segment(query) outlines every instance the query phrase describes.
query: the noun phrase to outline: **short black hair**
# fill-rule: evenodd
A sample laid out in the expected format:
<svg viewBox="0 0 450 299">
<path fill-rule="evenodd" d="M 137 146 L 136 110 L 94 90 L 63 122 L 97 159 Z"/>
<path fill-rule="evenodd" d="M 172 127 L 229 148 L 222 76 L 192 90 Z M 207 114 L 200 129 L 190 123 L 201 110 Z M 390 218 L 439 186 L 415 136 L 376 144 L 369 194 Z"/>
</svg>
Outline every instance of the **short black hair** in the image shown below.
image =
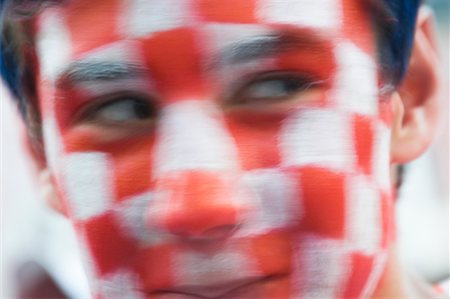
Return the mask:
<svg viewBox="0 0 450 299">
<path fill-rule="evenodd" d="M 416 22 L 418 11 L 422 1 L 418 0 L 370 0 L 373 2 L 384 2 L 385 12 L 382 16 L 374 16 L 379 29 L 378 40 L 379 38 L 379 60 L 382 65 L 382 69 L 386 77 L 386 81 L 390 81 L 393 86 L 398 86 L 406 74 L 413 45 Z"/>
</svg>

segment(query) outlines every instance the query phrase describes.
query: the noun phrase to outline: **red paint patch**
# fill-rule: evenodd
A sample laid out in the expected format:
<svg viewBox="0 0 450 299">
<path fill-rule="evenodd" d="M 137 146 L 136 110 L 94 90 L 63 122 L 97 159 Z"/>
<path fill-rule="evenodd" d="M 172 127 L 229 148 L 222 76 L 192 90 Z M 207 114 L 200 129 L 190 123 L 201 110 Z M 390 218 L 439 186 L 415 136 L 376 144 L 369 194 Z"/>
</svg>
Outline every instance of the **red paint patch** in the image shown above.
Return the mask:
<svg viewBox="0 0 450 299">
<path fill-rule="evenodd" d="M 214 234 L 222 234 L 233 228 L 237 225 L 238 216 L 242 211 L 243 207 L 236 205 L 232 199 L 236 194 L 235 190 L 237 181 L 231 179 L 227 174 L 204 171 L 184 171 L 170 174 L 158 179 L 157 183 L 157 192 L 167 197 L 160 200 L 164 206 L 157 208 L 161 211 L 158 215 L 159 219 L 154 219 L 161 225 L 166 228 L 169 232 L 185 237 L 219 237 Z"/>
<path fill-rule="evenodd" d="M 343 35 L 349 39 L 353 42 L 361 49 L 365 52 L 370 55 L 376 55 L 375 39 L 373 34 L 374 30 L 373 29 L 372 18 L 369 14 L 369 10 L 367 8 L 367 4 L 363 3 L 366 1 L 341 1 L 343 10 Z"/>
<path fill-rule="evenodd" d="M 275 167 L 280 164 L 280 155 L 278 147 L 278 134 L 284 115 L 277 115 L 262 113 L 261 114 L 248 112 L 230 112 L 226 118 L 228 127 L 235 141 L 238 151 L 242 170 L 249 170 L 261 168 L 268 168 Z"/>
<path fill-rule="evenodd" d="M 199 39 L 194 29 L 184 28 L 172 30 L 158 33 L 144 41 L 144 50 L 147 66 L 152 70 L 152 74 L 157 82 L 158 89 L 167 102 L 185 98 L 194 99 L 202 99 L 204 88 L 204 80 L 201 67 L 202 66 L 201 47 L 198 40 Z"/>
<path fill-rule="evenodd" d="M 396 241 L 396 229 L 395 224 L 393 204 L 392 198 L 387 192 L 382 192 L 381 199 L 382 221 L 382 231 L 383 233 L 381 241 L 382 245 L 381 244 L 382 248 L 387 248 L 389 244 Z"/>
<path fill-rule="evenodd" d="M 353 269 L 347 283 L 343 298 L 360 298 L 362 292 L 367 283 L 369 277 L 372 272 L 374 264 L 374 256 L 366 256 L 361 254 L 353 253 L 351 259 L 352 266 L 348 268 Z"/>
<path fill-rule="evenodd" d="M 133 195 L 145 192 L 151 189 L 153 185 L 151 176 L 153 152 L 153 137 L 146 140 L 134 143 L 126 143 L 121 150 L 117 150 L 113 157 L 115 169 L 114 173 L 115 177 L 116 197 L 120 200 L 122 200 Z"/>
<path fill-rule="evenodd" d="M 261 272 L 266 275 L 283 274 L 290 272 L 292 265 L 292 239 L 293 237 L 291 233 L 279 231 L 273 231 L 269 233 L 250 240 L 252 257 L 253 256 Z"/>
<path fill-rule="evenodd" d="M 115 221 L 114 215 L 108 213 L 97 217 L 94 217 L 82 224 L 83 229 L 85 233 L 88 244 L 88 247 L 96 263 L 96 267 L 102 276 L 113 272 L 119 268 L 125 266 L 129 266 L 132 262 L 131 258 L 133 257 L 136 252 L 137 248 L 135 241 L 126 236 Z"/>
<path fill-rule="evenodd" d="M 73 42 L 73 53 L 75 57 L 84 52 L 99 47 L 117 40 L 120 38 L 118 31 L 118 18 L 121 13 L 121 1 L 117 0 L 97 0 L 93 1 L 84 0 L 80 1 L 71 1 L 69 6 L 64 11 L 66 15 L 66 21 L 69 27 L 71 38 Z M 92 29 L 94 25 L 95 30 Z"/>
<path fill-rule="evenodd" d="M 316 167 L 305 167 L 300 169 L 300 185 L 304 209 L 304 217 L 302 227 L 306 231 L 315 233 L 327 237 L 339 239 L 344 238 L 345 232 L 345 175 L 325 169 Z"/>
<path fill-rule="evenodd" d="M 373 119 L 360 115 L 355 115 L 353 119 L 353 125 L 354 143 L 356 156 L 357 160 L 357 164 L 361 171 L 366 175 L 372 175 L 372 164 L 373 152 L 374 138 Z"/>
<path fill-rule="evenodd" d="M 172 244 L 167 244 L 141 250 L 139 254 L 139 258 L 136 259 L 137 263 L 135 266 L 143 282 L 144 289 L 150 291 L 160 289 L 167 289 L 173 286 L 174 280 L 173 257 L 176 252 L 176 247 Z"/>
<path fill-rule="evenodd" d="M 218 22 L 241 23 L 257 23 L 255 16 L 255 0 L 248 0 L 244 1 L 240 0 L 230 0 L 226 1 L 220 0 L 199 0 L 197 6 L 198 4 L 198 11 L 200 16 L 204 21 L 211 22 Z"/>
</svg>

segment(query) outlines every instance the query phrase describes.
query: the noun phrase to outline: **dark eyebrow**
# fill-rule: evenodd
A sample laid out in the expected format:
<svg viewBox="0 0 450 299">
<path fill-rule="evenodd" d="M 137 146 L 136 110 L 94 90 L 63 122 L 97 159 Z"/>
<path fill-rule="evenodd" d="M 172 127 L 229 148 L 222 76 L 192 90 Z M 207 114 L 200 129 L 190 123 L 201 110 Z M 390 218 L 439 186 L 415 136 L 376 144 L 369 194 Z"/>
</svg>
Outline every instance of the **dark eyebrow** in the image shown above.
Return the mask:
<svg viewBox="0 0 450 299">
<path fill-rule="evenodd" d="M 239 41 L 227 47 L 214 57 L 209 66 L 213 68 L 219 66 L 241 63 L 249 61 L 273 56 L 280 53 L 294 51 L 302 49 L 306 49 L 310 50 L 331 48 L 329 42 L 318 36 L 314 36 L 310 31 L 304 30 L 282 30 L 265 35 L 261 35 L 252 37 L 245 40 Z"/>
<path fill-rule="evenodd" d="M 141 77 L 146 71 L 141 65 L 137 64 L 119 62 L 99 61 L 77 61 L 70 64 L 68 68 L 59 77 L 58 82 L 65 84 L 73 84 L 96 81 L 107 81 L 120 80 Z"/>
</svg>

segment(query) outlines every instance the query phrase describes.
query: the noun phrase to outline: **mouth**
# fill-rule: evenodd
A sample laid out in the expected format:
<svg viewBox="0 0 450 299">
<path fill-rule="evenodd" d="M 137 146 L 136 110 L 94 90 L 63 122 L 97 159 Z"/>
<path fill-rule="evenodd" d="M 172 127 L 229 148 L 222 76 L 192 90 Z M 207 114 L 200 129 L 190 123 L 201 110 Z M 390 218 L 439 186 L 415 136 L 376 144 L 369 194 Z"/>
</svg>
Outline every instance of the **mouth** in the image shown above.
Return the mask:
<svg viewBox="0 0 450 299">
<path fill-rule="evenodd" d="M 239 280 L 226 282 L 222 284 L 210 285 L 192 285 L 180 286 L 168 289 L 161 289 L 148 292 L 149 298 L 171 298 L 172 296 L 178 298 L 189 298 L 196 299 L 194 298 L 209 299 L 221 299 L 241 297 L 240 294 L 247 294 L 250 296 L 261 289 L 266 285 L 286 277 L 288 274 L 276 274 L 263 277 L 242 279 Z"/>
</svg>

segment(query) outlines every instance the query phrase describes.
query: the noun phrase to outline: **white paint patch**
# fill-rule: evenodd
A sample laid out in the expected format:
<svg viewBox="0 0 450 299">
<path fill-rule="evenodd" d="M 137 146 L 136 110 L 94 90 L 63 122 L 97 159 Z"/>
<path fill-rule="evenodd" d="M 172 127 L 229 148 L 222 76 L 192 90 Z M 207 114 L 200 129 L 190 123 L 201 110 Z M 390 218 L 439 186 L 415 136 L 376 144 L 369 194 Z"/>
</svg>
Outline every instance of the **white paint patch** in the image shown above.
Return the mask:
<svg viewBox="0 0 450 299">
<path fill-rule="evenodd" d="M 112 166 L 106 154 L 93 152 L 95 153 L 73 153 L 66 156 L 63 162 L 64 163 L 63 178 L 72 212 L 75 218 L 82 220 L 98 215 L 106 211 L 108 207 L 112 204 L 114 199 L 113 192 Z"/>
<path fill-rule="evenodd" d="M 346 214 L 347 223 L 346 230 L 352 249 L 367 255 L 372 255 L 380 250 L 381 246 L 381 238 L 382 234 L 381 221 L 381 203 L 380 192 L 369 182 L 367 178 L 363 176 L 353 177 L 348 180 L 346 188 L 348 201 L 347 204 L 347 216 Z"/>
<path fill-rule="evenodd" d="M 45 153 L 48 163 L 53 174 L 57 174 L 60 160 L 63 152 L 60 134 L 55 120 L 53 116 L 46 116 L 43 122 L 43 133 L 44 139 Z"/>
<path fill-rule="evenodd" d="M 260 20 L 265 23 L 277 23 L 293 25 L 293 24 L 306 27 L 334 30 L 340 28 L 342 21 L 342 15 L 341 0 L 259 0 L 258 2 L 257 14 Z"/>
<path fill-rule="evenodd" d="M 37 52 L 42 73 L 43 80 L 54 80 L 64 68 L 68 66 L 72 50 L 70 38 L 70 33 L 67 28 L 61 15 L 55 10 L 49 9 L 40 17 L 38 27 L 39 29 L 36 37 L 37 45 Z"/>
<path fill-rule="evenodd" d="M 298 242 L 299 246 L 295 251 L 294 263 L 295 262 L 293 277 L 293 289 L 296 293 L 295 298 L 342 298 L 342 289 L 343 283 L 348 279 L 350 264 L 348 250 L 342 241 L 331 239 L 322 238 L 312 235 L 303 235 Z"/>
<path fill-rule="evenodd" d="M 138 276 L 131 271 L 122 269 L 106 276 L 101 279 L 99 283 L 99 292 L 102 298 L 113 299 L 142 299 L 146 298 L 145 294 L 139 291 L 142 287 Z"/>
<path fill-rule="evenodd" d="M 388 193 L 391 191 L 390 184 L 390 130 L 383 122 L 379 121 L 375 127 L 374 134 L 373 152 L 372 163 L 372 168 L 374 171 L 373 178 L 380 189 Z"/>
<path fill-rule="evenodd" d="M 377 68 L 375 60 L 351 42 L 344 42 L 337 45 L 335 49 L 335 54 L 338 66 L 334 96 L 337 105 L 341 110 L 368 115 L 376 115 L 378 112 L 378 98 L 377 75 Z"/>
<path fill-rule="evenodd" d="M 121 23 L 123 24 L 124 34 L 131 37 L 140 37 L 148 35 L 152 33 L 174 29 L 180 27 L 185 27 L 192 23 L 195 20 L 194 15 L 191 11 L 190 0 L 128 0 L 124 2 L 124 6 Z"/>
<path fill-rule="evenodd" d="M 155 246 L 162 243 L 166 243 L 170 240 L 170 236 L 156 227 L 152 226 L 146 221 L 149 208 L 154 195 L 153 193 L 145 193 L 125 200 L 113 208 L 115 214 L 118 220 L 118 222 L 122 230 L 125 234 L 130 235 L 135 239 L 138 240 L 141 246 Z"/>
<path fill-rule="evenodd" d="M 238 169 L 238 161 L 236 147 L 233 139 L 228 133 L 220 117 L 220 113 L 215 108 L 212 104 L 205 101 L 181 101 L 168 106 L 164 109 L 161 116 L 157 134 L 159 138 L 153 163 L 157 176 L 172 171 L 197 170 L 218 170 L 222 171 Z"/>
<path fill-rule="evenodd" d="M 236 237 L 245 237 L 262 234 L 266 233 L 278 228 L 286 228 L 295 226 L 301 219 L 303 210 L 302 210 L 300 197 L 297 192 L 296 182 L 288 175 L 276 169 L 262 169 L 245 173 L 243 178 L 244 184 L 251 192 L 252 198 L 254 202 L 250 203 L 253 207 L 245 217 L 242 222 L 242 226 L 236 233 Z"/>
<path fill-rule="evenodd" d="M 320 166 L 340 171 L 347 172 L 354 168 L 355 153 L 352 144 L 352 132 L 351 128 L 350 115 L 343 112 L 325 109 L 307 109 L 296 111 L 287 119 L 282 128 L 280 138 L 280 145 L 282 156 L 282 166 L 298 166 L 313 165 Z"/>
<path fill-rule="evenodd" d="M 175 277 L 175 281 L 176 285 L 185 286 L 219 286 L 244 279 L 257 277 L 260 273 L 255 264 L 251 254 L 248 253 L 246 248 L 238 248 L 227 247 L 221 248 L 220 252 L 211 253 L 207 253 L 196 251 L 183 251 L 175 255 L 173 262 L 173 266 Z M 220 287 L 215 290 L 211 290 L 210 297 L 215 297 L 221 294 Z"/>
</svg>

